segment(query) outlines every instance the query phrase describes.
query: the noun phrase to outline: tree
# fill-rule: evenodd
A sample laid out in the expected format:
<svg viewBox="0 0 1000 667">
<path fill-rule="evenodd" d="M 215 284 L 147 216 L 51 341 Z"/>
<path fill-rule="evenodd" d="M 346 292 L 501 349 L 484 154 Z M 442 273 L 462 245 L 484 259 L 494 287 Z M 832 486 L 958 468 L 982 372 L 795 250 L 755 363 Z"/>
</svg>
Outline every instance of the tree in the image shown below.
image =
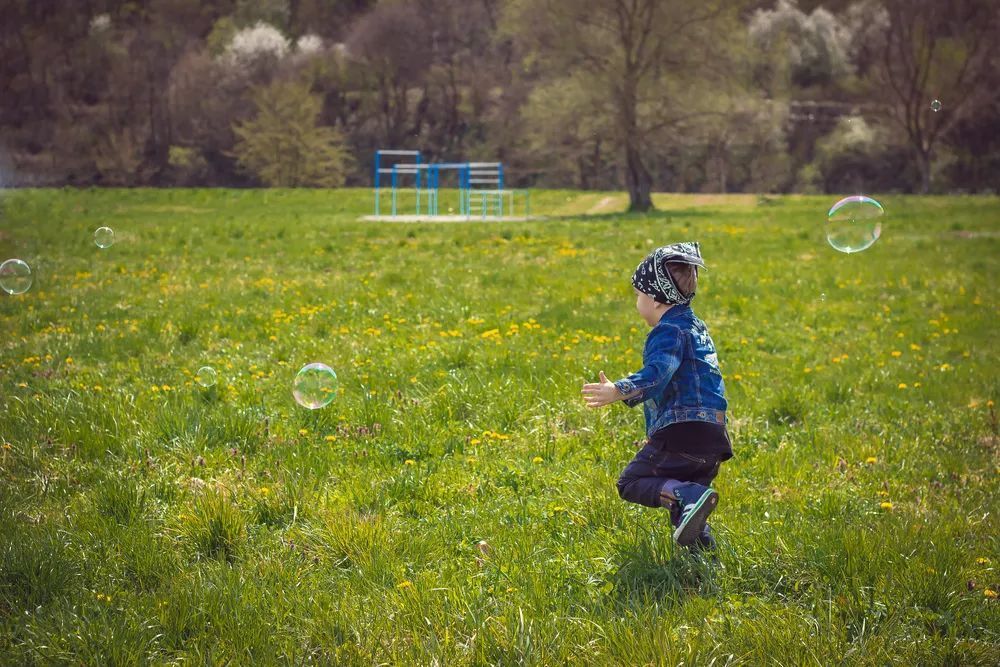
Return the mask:
<svg viewBox="0 0 1000 667">
<path fill-rule="evenodd" d="M 696 2 L 692 0 L 593 0 L 589 2 L 574 0 L 512 0 L 510 11 L 512 33 L 525 42 L 529 60 L 553 73 L 585 73 L 590 88 L 605 102 L 613 117 L 614 139 L 619 148 L 632 211 L 651 210 L 652 177 L 649 168 L 650 139 L 658 132 L 677 124 L 699 110 L 684 109 L 683 100 L 670 96 L 673 91 L 683 96 L 682 86 L 699 85 L 698 79 L 710 79 L 720 73 L 712 70 L 708 53 L 719 36 L 712 32 L 728 17 L 724 8 L 734 4 L 717 1 Z M 597 111 L 589 108 L 577 110 L 581 116 Z"/>
<path fill-rule="evenodd" d="M 269 186 L 295 187 L 304 186 L 337 187 L 344 183 L 348 159 L 340 133 L 333 128 L 317 125 L 321 104 L 319 97 L 311 94 L 307 86 L 292 82 L 280 82 L 258 89 L 254 96 L 257 113 L 254 118 L 233 128 L 239 138 L 233 151 L 239 164 Z"/>
<path fill-rule="evenodd" d="M 1000 15 L 993 0 L 956 0 L 948 3 L 935 0 L 885 0 L 884 5 L 887 26 L 879 46 L 879 57 L 872 70 L 872 84 L 884 102 L 884 113 L 904 134 L 915 156 L 920 175 L 919 191 L 925 193 L 930 190 L 932 154 L 936 144 L 958 123 L 974 115 L 978 108 L 992 105 L 1000 96 L 1000 89 L 995 85 L 997 61 L 993 51 L 1000 40 Z M 934 99 L 940 100 L 940 110 L 931 107 Z"/>
<path fill-rule="evenodd" d="M 850 59 L 851 33 L 833 14 L 822 7 L 818 7 L 807 15 L 799 9 L 793 0 L 779 0 L 773 10 L 757 10 L 751 18 L 748 28 L 751 42 L 757 47 L 768 51 L 777 48 L 784 49 L 791 82 L 802 87 L 827 84 L 850 75 L 853 69 Z"/>
</svg>

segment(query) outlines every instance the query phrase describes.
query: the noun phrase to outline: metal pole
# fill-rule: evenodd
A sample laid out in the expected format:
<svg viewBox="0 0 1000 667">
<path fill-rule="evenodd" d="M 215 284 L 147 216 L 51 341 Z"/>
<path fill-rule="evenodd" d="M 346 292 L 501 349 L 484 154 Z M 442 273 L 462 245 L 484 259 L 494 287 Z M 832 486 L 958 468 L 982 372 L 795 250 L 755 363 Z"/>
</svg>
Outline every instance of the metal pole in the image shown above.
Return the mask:
<svg viewBox="0 0 1000 667">
<path fill-rule="evenodd" d="M 420 216 L 420 208 L 421 196 L 420 192 L 421 186 L 421 171 L 420 167 L 421 163 L 421 157 L 418 153 L 416 157 L 416 165 L 418 165 L 416 171 L 416 214 Z"/>
<path fill-rule="evenodd" d="M 397 214 L 397 166 L 394 164 L 392 168 L 391 178 L 392 188 L 392 215 L 394 218 Z"/>
<path fill-rule="evenodd" d="M 375 195 L 374 210 L 375 216 L 378 216 L 380 211 L 379 193 L 380 171 L 380 165 L 381 151 L 377 150 L 375 154 L 374 171 L 374 191 Z"/>
<path fill-rule="evenodd" d="M 439 215 L 439 177 L 440 169 L 436 165 L 431 169 L 433 169 L 431 177 L 433 181 L 433 215 Z"/>
<path fill-rule="evenodd" d="M 467 163 L 464 168 L 459 172 L 460 190 L 460 214 L 463 214 L 467 216 L 471 214 L 471 192 L 467 191 L 468 185 L 466 181 L 469 179 L 469 167 Z"/>
</svg>

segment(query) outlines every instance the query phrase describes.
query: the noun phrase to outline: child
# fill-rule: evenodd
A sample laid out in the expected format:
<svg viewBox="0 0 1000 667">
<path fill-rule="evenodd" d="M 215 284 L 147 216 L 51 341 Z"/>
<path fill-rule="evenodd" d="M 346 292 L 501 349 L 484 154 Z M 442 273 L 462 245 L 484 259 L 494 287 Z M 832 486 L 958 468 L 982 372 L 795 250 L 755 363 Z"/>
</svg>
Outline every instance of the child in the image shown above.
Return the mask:
<svg viewBox="0 0 1000 667">
<path fill-rule="evenodd" d="M 695 294 L 699 267 L 706 268 L 696 241 L 658 247 L 640 263 L 631 279 L 637 295 L 636 310 L 651 328 L 643 352 L 643 369 L 612 384 L 601 370 L 599 383 L 584 384 L 582 392 L 588 407 L 597 408 L 620 400 L 630 407 L 643 403 L 648 441 L 621 474 L 617 484 L 621 498 L 650 507 L 668 507 L 675 529 L 673 535 L 678 544 L 711 549 L 716 546 L 706 521 L 718 502 L 718 493 L 710 487 L 722 461 L 733 457 L 726 426 L 727 401 L 715 347 L 704 323 L 694 315 L 689 303 Z"/>
</svg>

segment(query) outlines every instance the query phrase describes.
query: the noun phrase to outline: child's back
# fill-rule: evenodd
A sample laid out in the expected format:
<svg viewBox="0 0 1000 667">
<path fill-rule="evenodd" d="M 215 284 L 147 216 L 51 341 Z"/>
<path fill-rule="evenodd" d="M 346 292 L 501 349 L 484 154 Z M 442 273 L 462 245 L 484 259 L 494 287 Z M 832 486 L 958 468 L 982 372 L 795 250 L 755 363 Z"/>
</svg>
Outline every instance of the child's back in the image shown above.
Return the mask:
<svg viewBox="0 0 1000 667">
<path fill-rule="evenodd" d="M 732 449 L 725 426 L 727 405 L 716 349 L 705 323 L 696 317 L 690 305 L 697 285 L 697 267 L 704 267 L 697 243 L 682 243 L 655 249 L 639 266 L 633 276 L 639 314 L 652 327 L 643 350 L 643 369 L 612 384 L 600 373 L 601 383 L 583 385 L 589 407 L 596 407 L 620 400 L 631 406 L 643 403 L 648 441 L 618 479 L 618 490 L 623 499 L 648 506 L 669 508 L 676 527 L 675 538 L 682 544 L 715 545 L 705 520 L 717 504 L 718 494 L 708 486 L 718 473 L 721 462 L 732 457 Z"/>
</svg>

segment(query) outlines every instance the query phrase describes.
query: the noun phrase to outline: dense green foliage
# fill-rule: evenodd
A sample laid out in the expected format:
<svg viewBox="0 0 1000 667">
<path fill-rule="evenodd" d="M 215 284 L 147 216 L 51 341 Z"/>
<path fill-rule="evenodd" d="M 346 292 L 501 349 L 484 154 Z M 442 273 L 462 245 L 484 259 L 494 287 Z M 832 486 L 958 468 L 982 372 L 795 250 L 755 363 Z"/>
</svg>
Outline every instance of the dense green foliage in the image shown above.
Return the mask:
<svg viewBox="0 0 1000 667">
<path fill-rule="evenodd" d="M 864 254 L 840 255 L 825 244 L 821 227 L 829 200 L 820 197 L 656 196 L 657 215 L 623 215 L 622 193 L 538 192 L 532 206 L 549 219 L 522 223 L 412 224 L 358 222 L 370 208 L 370 191 L 109 190 L 20 192 L 6 198 L 0 224 L 0 257 L 21 256 L 35 268 L 36 284 L 25 295 L 0 297 L 0 653 L 8 663 L 133 664 L 137 662 L 420 664 L 996 664 L 1000 653 L 998 490 L 997 198 L 887 197 L 883 238 Z M 699 239 L 708 264 L 694 308 L 712 329 L 727 385 L 736 458 L 724 465 L 717 484 L 722 500 L 712 522 L 721 542 L 718 566 L 672 548 L 666 514 L 620 501 L 614 483 L 642 435 L 641 413 L 618 406 L 595 412 L 584 408 L 579 387 L 603 370 L 613 379 L 637 368 L 645 332 L 628 281 L 633 267 L 656 243 Z M 312 413 L 294 404 L 290 389 L 296 369 L 312 360 L 328 362 L 340 375 L 342 392 L 329 407 Z M 205 363 L 219 371 L 219 385 L 204 390 L 192 376 Z M 102 251 L 91 240 L 96 226 L 113 227 L 116 244 Z"/>
<path fill-rule="evenodd" d="M 339 133 L 331 127 L 318 127 L 316 123 L 320 110 L 320 99 L 310 94 L 306 86 L 278 83 L 259 91 L 255 99 L 258 112 L 256 117 L 236 127 L 234 131 L 239 138 L 234 150 L 238 163 L 268 186 L 292 187 L 311 186 L 335 187 L 343 185 L 348 158 Z"/>
<path fill-rule="evenodd" d="M 6 0 L 0 11 L 0 185 L 263 185 L 273 181 L 235 159 L 236 129 L 255 115 L 254 96 L 274 83 L 305 85 L 322 102 L 317 125 L 338 131 L 354 159 L 346 171 L 347 184 L 371 186 L 371 161 L 375 148 L 421 149 L 426 161 L 502 160 L 514 186 L 630 189 L 637 210 L 647 208 L 649 192 L 994 192 L 1000 177 L 1000 58 L 992 45 L 1000 42 L 1000 16 L 991 0 L 440 0 L 90 0 L 72 11 L 34 0 Z M 858 131 L 843 132 L 847 122 L 858 123 Z"/>
</svg>

